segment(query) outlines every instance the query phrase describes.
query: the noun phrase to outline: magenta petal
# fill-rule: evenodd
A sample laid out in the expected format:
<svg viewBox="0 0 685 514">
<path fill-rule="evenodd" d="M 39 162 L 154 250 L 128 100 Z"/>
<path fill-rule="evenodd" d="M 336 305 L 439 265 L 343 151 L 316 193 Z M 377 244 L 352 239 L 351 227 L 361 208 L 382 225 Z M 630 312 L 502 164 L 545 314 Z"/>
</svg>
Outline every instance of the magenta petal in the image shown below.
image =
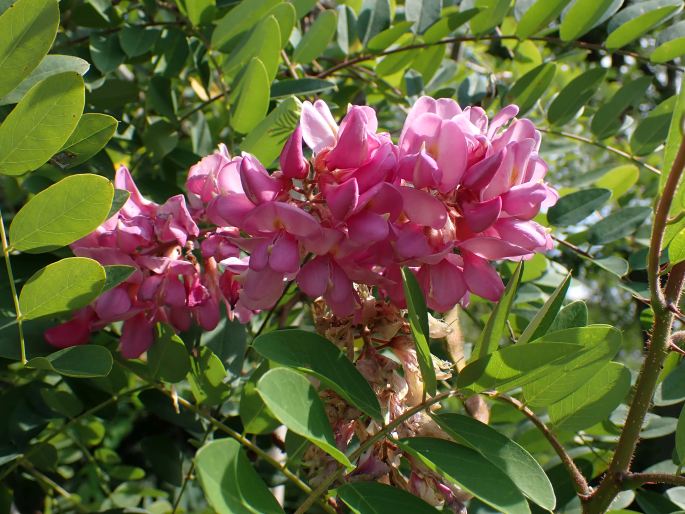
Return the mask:
<svg viewBox="0 0 685 514">
<path fill-rule="evenodd" d="M 472 232 L 481 232 L 493 225 L 501 213 L 502 207 L 502 200 L 500 196 L 487 201 L 478 203 L 474 202 L 465 202 L 462 206 L 463 214 L 468 227 Z"/>
<path fill-rule="evenodd" d="M 466 188 L 473 190 L 477 192 L 487 186 L 490 182 L 501 165 L 506 153 L 506 148 L 501 151 L 494 154 L 468 168 L 463 178 L 462 185 Z"/>
<path fill-rule="evenodd" d="M 498 301 L 504 290 L 504 285 L 501 278 L 497 272 L 489 265 L 487 261 L 465 251 L 463 254 L 464 265 L 464 269 L 463 273 L 468 289 L 475 294 L 491 301 Z"/>
<path fill-rule="evenodd" d="M 243 189 L 246 195 L 252 203 L 258 204 L 274 200 L 282 190 L 282 185 L 281 181 L 270 176 L 266 170 L 256 158 L 250 154 L 244 154 L 240 167 L 240 176 Z"/>
<path fill-rule="evenodd" d="M 293 205 L 280 202 L 268 202 L 258 206 L 246 216 L 243 228 L 247 231 L 253 233 L 271 233 L 283 230 L 293 235 L 300 237 L 313 237 L 320 233 L 320 228 L 319 224 L 315 218 L 301 209 Z"/>
<path fill-rule="evenodd" d="M 388 223 L 385 217 L 368 211 L 364 211 L 352 217 L 348 220 L 348 226 L 350 238 L 354 242 L 362 244 L 368 244 L 385 239 L 389 233 Z"/>
<path fill-rule="evenodd" d="M 251 251 L 249 259 L 249 265 L 250 269 L 257 271 L 261 271 L 267 267 L 269 262 L 269 249 L 271 242 L 270 240 L 260 240 L 261 242 Z"/>
<path fill-rule="evenodd" d="M 369 151 L 368 145 L 367 120 L 363 110 L 353 107 L 346 116 L 344 122 L 338 135 L 338 141 L 334 148 L 330 151 L 326 157 L 326 163 L 329 169 L 346 169 L 359 167 L 367 160 Z"/>
<path fill-rule="evenodd" d="M 266 268 L 258 273 L 253 270 L 248 270 L 245 276 L 243 290 L 240 296 L 240 302 L 247 308 L 253 310 L 268 309 L 274 306 L 282 294 L 285 287 L 284 278 L 282 274 L 271 270 L 270 268 Z"/>
<path fill-rule="evenodd" d="M 129 198 L 120 211 L 124 213 L 128 216 L 135 216 L 141 214 L 148 216 L 153 216 L 157 206 L 154 202 L 147 200 L 142 196 L 135 183 L 129 171 L 125 166 L 121 166 L 116 172 L 114 180 L 114 188 L 128 191 L 130 194 Z"/>
<path fill-rule="evenodd" d="M 186 293 L 184 285 L 177 276 L 167 275 L 164 285 L 164 301 L 166 305 L 174 307 L 182 307 L 186 305 Z"/>
<path fill-rule="evenodd" d="M 436 188 L 440 181 L 442 174 L 435 160 L 423 150 L 422 150 L 417 154 L 410 155 L 403 158 L 400 163 L 399 170 L 400 177 L 412 183 L 417 188 Z"/>
<path fill-rule="evenodd" d="M 531 219 L 537 215 L 543 203 L 548 197 L 548 188 L 540 183 L 528 183 L 512 187 L 510 191 L 502 195 L 502 209 L 512 216 L 525 219 Z"/>
<path fill-rule="evenodd" d="M 241 227 L 247 214 L 256 207 L 244 194 L 230 194 L 223 196 L 218 196 L 211 201 L 207 208 L 207 215 L 210 221 L 219 226 L 232 226 Z"/>
<path fill-rule="evenodd" d="M 302 130 L 299 124 L 288 139 L 279 157 L 279 163 L 284 176 L 288 178 L 297 179 L 302 179 L 307 176 L 309 169 L 309 164 L 304 155 L 302 145 Z"/>
<path fill-rule="evenodd" d="M 443 260 L 436 264 L 432 265 L 424 265 L 419 272 L 418 277 L 420 282 L 423 286 L 427 301 L 429 307 L 442 312 L 452 309 L 463 297 L 466 293 L 466 285 L 462 274 L 462 270 L 448 260 Z"/>
<path fill-rule="evenodd" d="M 295 273 L 299 269 L 300 259 L 299 247 L 297 241 L 290 237 L 284 236 L 278 238 L 273 245 L 269 258 L 269 266 L 275 271 L 282 273 Z"/>
<path fill-rule="evenodd" d="M 89 308 L 85 308 L 75 314 L 71 320 L 56 326 L 47 329 L 44 333 L 45 340 L 52 346 L 59 348 L 64 348 L 84 344 L 88 342 L 90 338 L 90 322 L 94 312 Z"/>
<path fill-rule="evenodd" d="M 317 298 L 324 295 L 327 289 L 330 275 L 330 261 L 329 257 L 316 257 L 303 266 L 297 276 L 297 282 L 302 292 L 313 298 Z"/>
<path fill-rule="evenodd" d="M 121 353 L 124 358 L 131 359 L 136 358 L 148 350 L 154 341 L 154 337 L 153 324 L 147 320 L 144 313 L 140 313 L 124 322 L 120 341 Z"/>
<path fill-rule="evenodd" d="M 443 193 L 447 193 L 455 189 L 461 180 L 466 169 L 468 152 L 465 137 L 457 123 L 453 121 L 446 121 L 442 125 L 437 143 L 437 164 L 442 173 L 439 191 Z"/>
<path fill-rule="evenodd" d="M 516 244 L 511 243 L 495 237 L 474 237 L 458 244 L 458 247 L 473 253 L 479 257 L 489 260 L 495 260 L 525 256 L 531 253 L 531 251 Z"/>
<path fill-rule="evenodd" d="M 430 194 L 425 191 L 402 186 L 400 190 L 402 196 L 404 211 L 409 219 L 418 224 L 428 226 L 437 229 L 444 227 L 447 219 L 447 212 L 444 204 Z"/>
<path fill-rule="evenodd" d="M 122 318 L 127 311 L 131 308 L 131 300 L 125 287 L 117 287 L 103 293 L 96 301 L 94 307 L 96 313 L 101 320 L 108 321 L 113 321 Z"/>
<path fill-rule="evenodd" d="M 329 208 L 334 217 L 340 220 L 346 219 L 353 211 L 356 207 L 359 199 L 359 190 L 357 180 L 352 178 L 345 182 L 329 186 L 325 190 L 325 197 Z"/>
</svg>

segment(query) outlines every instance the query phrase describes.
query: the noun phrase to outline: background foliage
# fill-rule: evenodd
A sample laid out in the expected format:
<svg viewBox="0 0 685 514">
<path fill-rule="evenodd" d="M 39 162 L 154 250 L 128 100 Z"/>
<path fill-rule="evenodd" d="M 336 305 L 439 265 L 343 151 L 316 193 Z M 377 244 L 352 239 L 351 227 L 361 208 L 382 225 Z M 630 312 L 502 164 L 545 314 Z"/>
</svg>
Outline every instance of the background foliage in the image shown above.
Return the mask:
<svg viewBox="0 0 685 514">
<path fill-rule="evenodd" d="M 265 313 L 246 327 L 224 320 L 213 332 L 174 335 L 162 328 L 146 361 L 125 361 L 115 352 L 117 328 L 97 334 L 94 344 L 54 353 L 42 342 L 43 329 L 119 282 L 126 270 L 71 256 L 64 246 L 95 228 L 126 199 L 109 184 L 117 164 L 128 164 L 144 194 L 158 201 L 180 192 L 188 167 L 223 141 L 232 153 L 249 150 L 266 163 L 273 162 L 298 119 L 300 100 L 323 96 L 341 117 L 348 103 L 372 105 L 378 110 L 381 126 L 397 136 L 404 113 L 419 94 L 455 98 L 463 105 L 481 105 L 490 113 L 512 101 L 544 132 L 541 154 L 550 165 L 549 181 L 561 190 L 562 200 L 541 221 L 552 228 L 557 248 L 525 264 L 509 313 L 501 307 L 495 335 L 480 336 L 494 306 L 478 299 L 460 316 L 465 347 L 496 349 L 501 339 L 524 342 L 560 329 L 608 323 L 619 330 L 594 327 L 571 334 L 568 343 L 606 342 L 604 354 L 591 357 L 592 373 L 565 377 L 569 397 L 552 403 L 545 393 L 551 378 L 573 370 L 547 365 L 556 355 L 551 341 L 537 366 L 529 364 L 524 382 L 479 383 L 465 372 L 451 384 L 505 392 L 522 385 L 527 404 L 549 424 L 588 480 L 597 479 L 607 469 L 651 322 L 646 267 L 652 206 L 679 147 L 685 96 L 679 95 L 685 43 L 682 0 L 405 0 L 291 0 L 140 0 L 0 0 L 0 179 L 2 215 L 10 236 L 3 248 L 14 275 L 0 274 L 0 478 L 0 512 L 279 512 L 266 487 L 285 486 L 285 511 L 293 512 L 306 496 L 298 470 L 298 449 L 308 428 L 295 428 L 302 417 L 277 394 L 284 383 L 306 395 L 311 384 L 284 367 L 265 373 L 262 356 L 281 362 L 260 348 L 245 351 L 255 334 L 290 325 L 313 331 L 307 307 L 286 297 L 274 316 Z M 675 440 L 681 403 L 685 400 L 685 366 L 674 351 L 662 371 L 653 413 L 648 416 L 633 469 L 674 473 L 681 468 L 685 433 Z M 580 503 L 558 457 L 526 415 L 508 405 L 492 401 L 491 425 L 519 443 L 542 464 L 556 492 L 556 512 L 580 512 Z M 612 508 L 657 514 L 685 510 L 685 487 L 644 486 L 623 492 Z M 394 502 L 412 502 L 398 491 L 360 484 L 341 487 L 337 494 L 354 512 L 389 512 Z M 663 264 L 685 261 L 685 196 L 679 189 L 672 208 Z M 469 512 L 492 512 L 493 474 L 523 458 L 468 469 L 476 479 Z M 274 415 L 291 429 L 284 440 L 273 417 L 262 412 L 257 388 Z M 428 452 L 418 441 L 407 441 L 407 451 Z M 460 411 L 459 401 L 444 401 L 445 412 Z M 433 342 L 432 353 L 447 356 L 441 342 Z M 25 340 L 27 367 L 21 362 L 20 337 Z M 280 447 L 288 452 L 285 466 L 276 461 Z M 445 472 L 464 486 L 459 468 Z M 504 263 L 500 273 L 511 277 L 516 267 Z M 17 324 L 13 298 L 18 298 L 21 321 Z"/>
</svg>

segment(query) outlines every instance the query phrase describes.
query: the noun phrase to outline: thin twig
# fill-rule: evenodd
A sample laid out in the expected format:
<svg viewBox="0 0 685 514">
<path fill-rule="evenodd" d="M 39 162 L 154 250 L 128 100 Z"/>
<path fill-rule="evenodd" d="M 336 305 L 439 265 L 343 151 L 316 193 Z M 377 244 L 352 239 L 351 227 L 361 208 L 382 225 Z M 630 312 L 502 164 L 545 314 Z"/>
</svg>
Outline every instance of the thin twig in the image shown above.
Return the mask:
<svg viewBox="0 0 685 514">
<path fill-rule="evenodd" d="M 11 292 L 14 304 L 16 316 L 16 322 L 18 330 L 20 349 L 20 356 L 22 364 L 26 365 L 27 361 L 26 351 L 23 328 L 23 322 L 19 300 L 14 279 L 10 256 L 10 248 L 7 240 L 2 212 L 0 210 L 0 241 L 4 258 Z"/>
<path fill-rule="evenodd" d="M 592 145 L 625 158 L 657 175 L 661 175 L 661 171 L 655 167 L 629 153 L 614 147 L 602 143 L 598 141 L 568 132 L 538 127 L 538 130 L 545 133 L 559 136 Z"/>
<path fill-rule="evenodd" d="M 502 401 L 513 406 L 524 415 L 537 427 L 553 448 L 566 468 L 574 483 L 576 490 L 580 496 L 586 496 L 590 494 L 590 490 L 587 481 L 561 443 L 546 425 L 532 410 L 516 398 L 494 392 L 485 392 L 480 394 L 482 394 L 496 400 Z"/>
</svg>

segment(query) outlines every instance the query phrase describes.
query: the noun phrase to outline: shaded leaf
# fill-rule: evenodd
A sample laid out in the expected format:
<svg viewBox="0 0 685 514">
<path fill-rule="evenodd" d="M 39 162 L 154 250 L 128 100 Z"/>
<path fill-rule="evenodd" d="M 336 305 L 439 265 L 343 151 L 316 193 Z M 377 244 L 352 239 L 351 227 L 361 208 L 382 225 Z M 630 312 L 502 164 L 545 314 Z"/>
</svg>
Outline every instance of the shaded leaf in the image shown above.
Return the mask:
<svg viewBox="0 0 685 514">
<path fill-rule="evenodd" d="M 390 26 L 391 18 L 390 0 L 363 0 L 357 23 L 357 31 L 363 46 L 366 47 L 372 38 L 384 31 Z"/>
<path fill-rule="evenodd" d="M 565 6 L 569 4 L 569 0 L 538 0 L 526 10 L 517 25 L 516 34 L 519 38 L 523 39 L 528 38 L 547 26 L 551 22 L 560 15 Z"/>
<path fill-rule="evenodd" d="M 105 283 L 102 290 L 104 292 L 113 288 L 122 283 L 136 271 L 136 267 L 125 265 L 108 265 L 104 266 L 106 277 Z"/>
<path fill-rule="evenodd" d="M 555 205 L 548 210 L 547 217 L 550 224 L 557 226 L 567 226 L 574 225 L 582 221 L 589 216 L 608 201 L 611 196 L 611 192 L 607 189 L 595 188 L 590 189 L 584 189 L 561 197 Z"/>
<path fill-rule="evenodd" d="M 471 417 L 459 414 L 447 413 L 432 417 L 450 437 L 462 445 L 470 447 L 478 452 L 500 470 L 505 472 L 522 493 L 546 510 L 553 511 L 556 501 L 553 487 L 544 471 L 538 462 L 521 446 L 489 426 Z"/>
<path fill-rule="evenodd" d="M 400 512 L 411 512 L 415 514 L 438 514 L 437 510 L 416 496 L 406 491 L 387 485 L 376 482 L 356 482 L 345 484 L 336 490 L 338 497 L 356 514 L 396 514 Z"/>
<path fill-rule="evenodd" d="M 283 101 L 243 139 L 241 146 L 243 150 L 251 153 L 265 164 L 273 162 L 279 155 L 287 139 L 299 121 L 301 104 L 295 97 L 289 97 Z"/>
<path fill-rule="evenodd" d="M 534 68 L 518 79 L 506 95 L 506 103 L 516 103 L 520 109 L 520 114 L 524 114 L 531 109 L 547 90 L 556 72 L 556 65 L 553 63 L 546 63 Z"/>
<path fill-rule="evenodd" d="M 624 111 L 643 97 L 652 80 L 650 76 L 644 76 L 625 84 L 612 96 L 610 100 L 602 105 L 597 111 L 593 117 L 591 123 L 591 130 L 594 135 L 601 139 L 611 136 L 620 129 L 621 123 L 621 117 Z"/>
<path fill-rule="evenodd" d="M 571 282 L 571 275 L 569 272 L 566 276 L 549 297 L 543 306 L 529 323 L 524 331 L 518 339 L 518 344 L 523 344 L 542 336 L 548 331 L 561 307 Z"/>
<path fill-rule="evenodd" d="M 417 34 L 422 34 L 441 17 L 442 0 L 405 0 L 405 15 L 407 20 L 414 23 L 414 29 Z"/>
<path fill-rule="evenodd" d="M 43 357 L 35 357 L 29 360 L 27 366 L 32 368 L 53 371 L 65 376 L 80 378 L 99 377 L 104 377 L 108 375 L 113 365 L 113 359 L 111 353 L 105 347 L 97 345 L 80 345 L 62 349 Z"/>
<path fill-rule="evenodd" d="M 306 438 L 349 469 L 353 467 L 347 456 L 337 448 L 331 427 L 325 412 L 323 404 L 316 391 L 308 380 L 298 372 L 285 368 L 276 368 L 268 371 L 258 381 L 257 390 L 271 412 L 290 430 Z"/>
<path fill-rule="evenodd" d="M 403 288 L 409 316 L 410 325 L 416 345 L 416 353 L 424 385 L 425 392 L 430 395 L 434 395 L 436 390 L 436 377 L 429 345 L 429 330 L 427 309 L 424 296 L 416 278 L 408 268 L 402 268 Z"/>
<path fill-rule="evenodd" d="M 158 324 L 156 328 L 156 335 L 154 344 L 150 347 L 147 353 L 148 358 L 147 363 L 152 377 L 168 382 L 173 383 L 179 382 L 184 379 L 186 375 L 190 370 L 190 363 L 188 353 L 185 345 L 179 336 L 175 334 L 174 330 L 169 326 L 165 324 Z"/>
<path fill-rule="evenodd" d="M 588 230 L 588 240 L 593 244 L 606 244 L 630 235 L 648 218 L 652 211 L 650 207 L 625 207 L 611 214 L 594 225 Z"/>
<path fill-rule="evenodd" d="M 572 120 L 581 109 L 597 91 L 600 85 L 603 81 L 607 73 L 607 69 L 599 67 L 595 67 L 588 70 L 571 80 L 560 92 L 555 98 L 550 105 L 547 114 L 547 118 L 550 123 L 561 126 Z"/>
<path fill-rule="evenodd" d="M 341 350 L 327 339 L 315 333 L 296 329 L 288 329 L 275 331 L 261 335 L 254 340 L 253 347 L 258 353 L 267 359 L 298 370 L 313 375 L 351 404 L 381 423 L 383 419 L 377 397 L 366 380 Z"/>
<path fill-rule="evenodd" d="M 614 0 L 576 0 L 562 18 L 560 29 L 560 36 L 563 41 L 571 41 L 579 38 L 600 22 L 605 14 L 610 12 L 617 2 Z M 622 0 L 618 2 L 618 6 L 622 5 Z"/>
</svg>

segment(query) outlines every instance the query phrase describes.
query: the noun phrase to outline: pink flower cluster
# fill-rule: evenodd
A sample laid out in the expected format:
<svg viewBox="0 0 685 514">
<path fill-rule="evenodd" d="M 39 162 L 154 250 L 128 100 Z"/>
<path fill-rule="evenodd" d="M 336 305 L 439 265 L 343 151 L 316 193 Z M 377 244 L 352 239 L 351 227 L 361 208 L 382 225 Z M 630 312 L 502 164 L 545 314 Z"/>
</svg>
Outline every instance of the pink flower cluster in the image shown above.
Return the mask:
<svg viewBox="0 0 685 514">
<path fill-rule="evenodd" d="M 530 120 L 514 118 L 519 109 L 511 104 L 490 120 L 478 106 L 462 110 L 454 100 L 423 97 L 410 110 L 397 145 L 387 133 L 379 132 L 375 110 L 364 106 L 351 106 L 339 126 L 324 101 L 304 102 L 300 124 L 289 138 L 280 156 L 280 170 L 271 173 L 250 153 L 231 157 L 224 146 L 192 167 L 187 180 L 188 207 L 182 196 L 174 196 L 161 206 L 143 199 L 125 168 L 118 170 L 115 185 L 132 193 L 122 210 L 90 235 L 71 246 L 75 254 L 93 258 L 104 264 L 127 264 L 135 267 L 137 272 L 66 323 L 48 330 L 46 339 L 59 347 L 86 342 L 91 331 L 115 321 L 123 321 L 122 353 L 130 358 L 140 354 L 152 344 L 154 322 L 166 322 L 184 331 L 194 319 L 205 330 L 218 323 L 220 302 L 241 320 L 276 303 L 289 282 L 295 280 L 301 291 L 312 298 L 322 297 L 339 318 L 356 314 L 362 305 L 358 285 L 368 286 L 400 307 L 404 304 L 400 270 L 405 265 L 415 270 L 430 308 L 445 312 L 458 303 L 466 304 L 470 292 L 493 301 L 500 297 L 504 284 L 489 262 L 502 259 L 521 260 L 552 247 L 548 231 L 531 219 L 557 199 L 556 192 L 543 182 L 548 167 L 538 154 L 540 135 Z M 311 150 L 311 160 L 304 155 L 303 143 Z"/>
</svg>

